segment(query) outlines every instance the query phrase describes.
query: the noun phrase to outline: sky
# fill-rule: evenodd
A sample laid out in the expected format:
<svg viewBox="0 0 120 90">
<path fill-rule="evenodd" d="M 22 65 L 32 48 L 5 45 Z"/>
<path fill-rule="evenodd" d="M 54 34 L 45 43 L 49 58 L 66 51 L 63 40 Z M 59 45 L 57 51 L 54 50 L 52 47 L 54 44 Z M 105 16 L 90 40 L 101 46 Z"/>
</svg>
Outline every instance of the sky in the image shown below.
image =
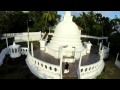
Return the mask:
<svg viewBox="0 0 120 90">
<path fill-rule="evenodd" d="M 111 19 L 113 19 L 115 16 L 116 14 L 119 19 L 120 17 L 120 11 L 95 11 L 93 12 L 100 13 L 104 16 L 109 17 Z M 83 11 L 72 11 L 72 15 L 78 16 L 80 12 L 81 13 Z M 58 15 L 59 13 L 63 18 L 64 14 L 64 11 L 58 11 Z M 27 11 L 22 11 L 25 12 L 29 12 Z M 84 12 L 88 12 L 90 11 L 86 11 Z"/>
<path fill-rule="evenodd" d="M 120 17 L 120 11 L 93 11 L 96 13 L 100 13 L 104 16 L 109 17 L 111 19 L 113 19 L 115 16 L 116 14 L 119 19 Z M 81 13 L 83 11 L 72 11 L 72 15 L 78 16 L 80 12 Z M 58 11 L 58 15 L 59 13 L 63 18 L 64 14 L 64 11 Z M 86 11 L 84 12 L 89 12 L 87 11 Z"/>
</svg>

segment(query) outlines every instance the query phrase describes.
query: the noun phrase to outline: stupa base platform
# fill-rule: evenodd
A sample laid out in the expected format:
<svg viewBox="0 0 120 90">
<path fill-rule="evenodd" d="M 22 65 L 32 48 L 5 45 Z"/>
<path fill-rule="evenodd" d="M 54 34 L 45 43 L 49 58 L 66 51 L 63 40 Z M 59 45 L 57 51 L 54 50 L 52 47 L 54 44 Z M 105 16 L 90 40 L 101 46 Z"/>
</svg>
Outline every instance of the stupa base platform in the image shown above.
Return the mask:
<svg viewBox="0 0 120 90">
<path fill-rule="evenodd" d="M 99 47 L 100 46 L 95 46 L 97 45 L 93 46 L 92 45 L 91 52 L 92 53 L 83 56 L 82 58 L 81 65 L 81 66 L 93 64 L 99 61 L 100 59 L 100 57 L 98 53 Z M 50 55 L 46 53 L 44 52 L 46 51 L 42 51 L 38 49 L 34 50 L 34 57 L 45 62 L 56 65 L 60 65 L 60 59 L 57 59 Z M 78 69 L 79 60 L 75 60 L 75 62 L 73 63 L 69 63 L 69 72 L 66 74 L 64 74 L 65 66 L 65 62 L 62 63 L 62 64 L 63 78 L 64 76 L 67 77 L 78 77 L 77 71 Z"/>
</svg>

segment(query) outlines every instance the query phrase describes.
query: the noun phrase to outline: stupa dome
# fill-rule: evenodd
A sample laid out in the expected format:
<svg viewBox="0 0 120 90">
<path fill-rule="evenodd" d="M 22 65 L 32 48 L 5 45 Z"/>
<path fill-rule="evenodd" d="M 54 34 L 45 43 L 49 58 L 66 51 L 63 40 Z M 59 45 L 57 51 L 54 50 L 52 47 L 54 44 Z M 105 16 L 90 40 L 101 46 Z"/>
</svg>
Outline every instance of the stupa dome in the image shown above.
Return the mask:
<svg viewBox="0 0 120 90">
<path fill-rule="evenodd" d="M 76 36 L 80 36 L 79 30 L 77 26 L 74 22 L 70 21 L 64 21 L 60 22 L 56 27 L 55 32 L 56 35 L 62 35 L 60 34 L 65 35 L 67 34 L 68 35 Z"/>
<path fill-rule="evenodd" d="M 81 29 L 80 31 L 78 27 L 72 20 L 73 16 L 71 16 L 71 12 L 70 11 L 66 11 L 64 16 L 64 20 L 59 23 L 56 27 L 55 29 L 55 33 L 54 33 L 52 38 L 50 42 L 46 47 L 46 52 L 54 56 L 57 56 L 55 55 L 60 49 L 60 47 L 65 46 L 69 46 L 77 48 L 75 49 L 79 51 L 80 51 L 84 49 L 83 45 L 82 45 L 80 37 L 81 37 Z"/>
</svg>

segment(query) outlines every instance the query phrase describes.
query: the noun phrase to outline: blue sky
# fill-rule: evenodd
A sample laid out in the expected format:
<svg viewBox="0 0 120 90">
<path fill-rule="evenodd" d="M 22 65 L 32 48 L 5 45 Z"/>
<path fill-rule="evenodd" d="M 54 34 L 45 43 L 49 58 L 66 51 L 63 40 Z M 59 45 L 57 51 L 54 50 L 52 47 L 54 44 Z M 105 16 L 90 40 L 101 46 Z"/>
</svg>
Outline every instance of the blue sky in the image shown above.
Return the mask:
<svg viewBox="0 0 120 90">
<path fill-rule="evenodd" d="M 116 14 L 119 19 L 120 17 L 120 11 L 94 11 L 100 13 L 104 16 L 109 17 L 111 19 L 113 19 L 115 16 Z M 72 11 L 72 15 L 74 15 L 78 16 L 80 12 L 81 13 L 83 11 Z M 64 15 L 64 11 L 58 11 L 58 14 L 62 15 L 63 17 Z M 87 12 L 89 11 L 84 11 Z"/>
</svg>

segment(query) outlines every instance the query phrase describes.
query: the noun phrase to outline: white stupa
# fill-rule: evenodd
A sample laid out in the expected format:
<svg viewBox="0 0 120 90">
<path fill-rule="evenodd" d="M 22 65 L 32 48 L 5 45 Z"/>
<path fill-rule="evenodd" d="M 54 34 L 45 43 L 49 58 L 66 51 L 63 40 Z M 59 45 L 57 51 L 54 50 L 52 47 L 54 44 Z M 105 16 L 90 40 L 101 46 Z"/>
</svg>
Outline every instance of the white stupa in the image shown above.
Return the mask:
<svg viewBox="0 0 120 90">
<path fill-rule="evenodd" d="M 66 11 L 64 16 L 64 20 L 57 25 L 55 31 L 54 35 L 53 33 L 53 37 L 49 44 L 46 46 L 46 53 L 47 53 L 55 57 L 55 58 L 59 58 L 59 53 L 60 47 L 64 46 L 68 46 L 75 47 L 75 49 L 79 52 L 78 55 L 82 49 L 83 51 L 84 49 L 84 48 L 81 42 L 80 37 L 81 36 L 80 32 L 81 32 L 78 28 L 78 27 L 72 20 L 73 16 L 71 16 L 71 12 L 70 11 Z M 79 55 L 78 56 L 79 58 Z"/>
</svg>

